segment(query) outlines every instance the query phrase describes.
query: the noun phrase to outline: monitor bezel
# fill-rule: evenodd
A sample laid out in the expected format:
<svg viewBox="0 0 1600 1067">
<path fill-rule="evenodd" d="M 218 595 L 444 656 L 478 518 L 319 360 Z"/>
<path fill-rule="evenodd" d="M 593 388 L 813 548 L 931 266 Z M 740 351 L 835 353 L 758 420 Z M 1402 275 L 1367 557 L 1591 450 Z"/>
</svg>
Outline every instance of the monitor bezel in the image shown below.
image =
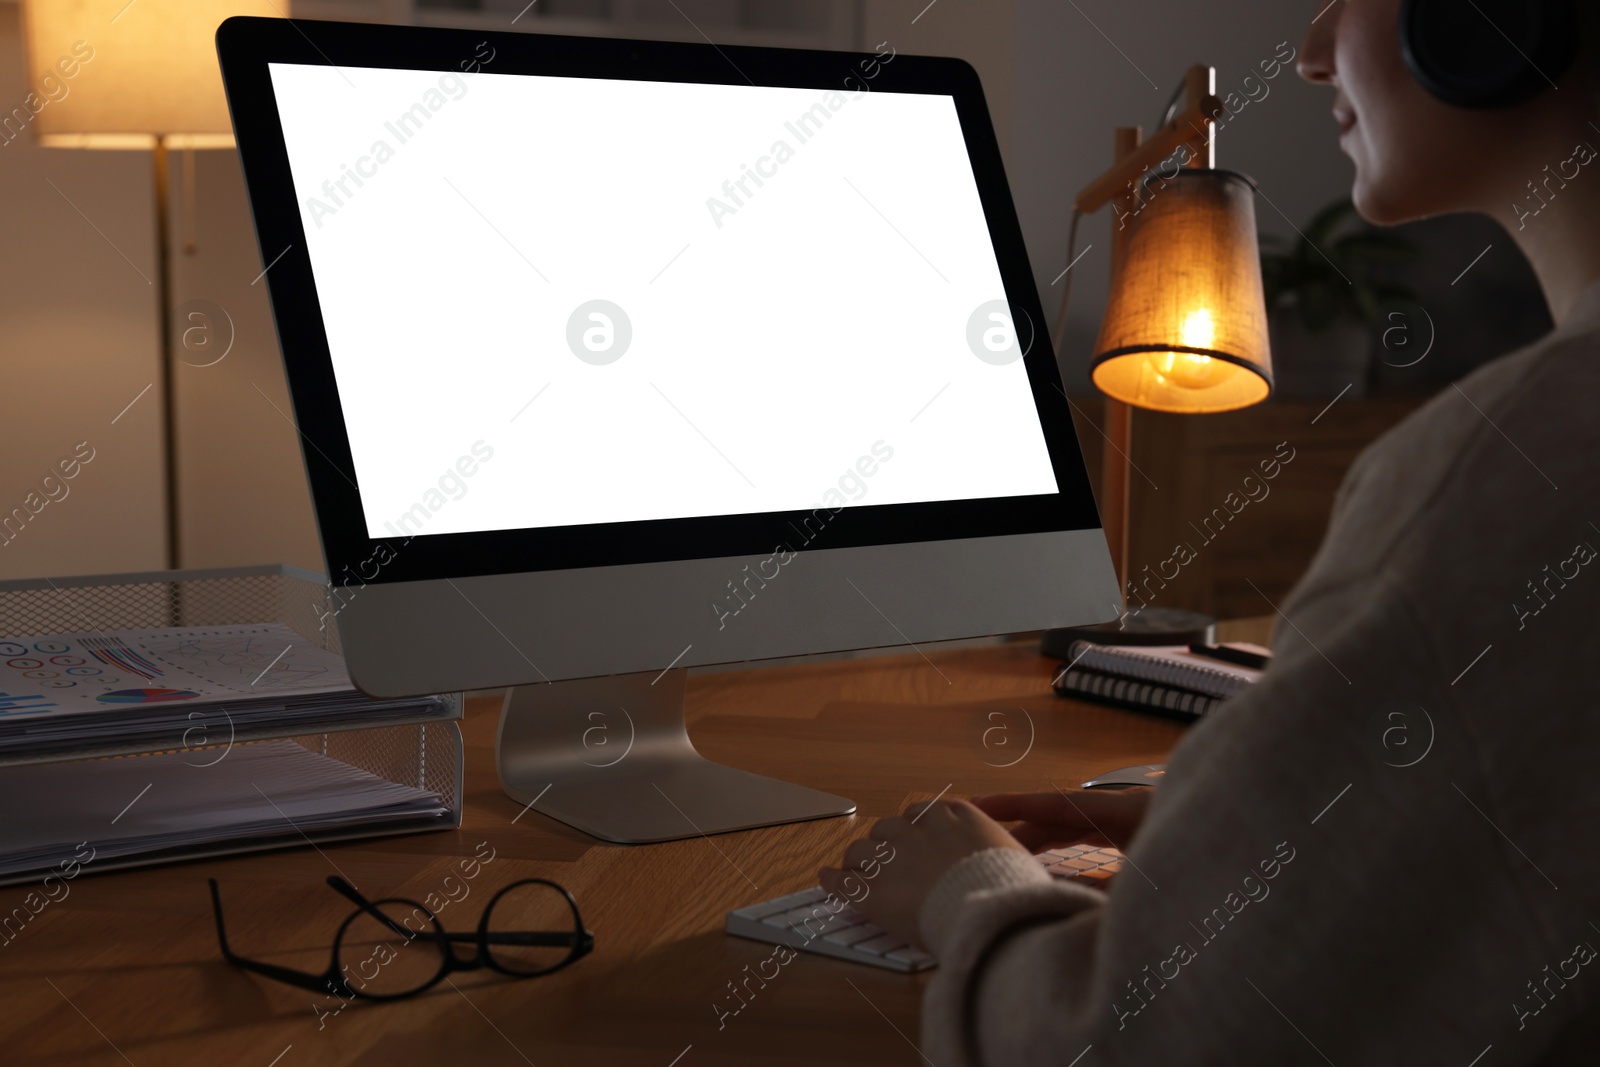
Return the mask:
<svg viewBox="0 0 1600 1067">
<path fill-rule="evenodd" d="M 887 64 L 876 54 L 242 17 L 233 17 L 217 29 L 218 52 L 255 223 L 294 414 L 329 576 L 338 585 L 381 583 L 767 554 L 781 547 L 795 552 L 1100 528 L 1098 514 L 979 77 L 960 59 L 897 54 Z M 269 69 L 273 62 L 455 72 L 485 44 L 493 50 L 493 73 L 833 89 L 873 65 L 872 90 L 932 94 L 953 97 L 1008 302 L 1034 329 L 1023 360 L 1058 488 L 1054 494 L 649 520 L 557 527 L 375 538 L 369 535 Z"/>
</svg>

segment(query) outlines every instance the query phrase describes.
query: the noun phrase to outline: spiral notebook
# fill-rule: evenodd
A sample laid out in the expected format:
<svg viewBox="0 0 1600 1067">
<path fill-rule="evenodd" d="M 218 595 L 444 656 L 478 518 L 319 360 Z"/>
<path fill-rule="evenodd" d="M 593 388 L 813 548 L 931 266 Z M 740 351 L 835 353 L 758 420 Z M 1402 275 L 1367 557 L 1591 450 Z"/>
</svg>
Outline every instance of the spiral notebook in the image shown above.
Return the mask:
<svg viewBox="0 0 1600 1067">
<path fill-rule="evenodd" d="M 1070 649 L 1069 659 L 1052 681 L 1054 689 L 1062 695 L 1188 719 L 1196 719 L 1214 709 L 1219 703 L 1254 684 L 1264 672 L 1259 669 L 1226 662 L 1194 653 L 1186 646 L 1112 646 L 1077 640 Z M 1270 655 L 1269 650 L 1251 645 L 1236 645 L 1242 649 Z"/>
</svg>

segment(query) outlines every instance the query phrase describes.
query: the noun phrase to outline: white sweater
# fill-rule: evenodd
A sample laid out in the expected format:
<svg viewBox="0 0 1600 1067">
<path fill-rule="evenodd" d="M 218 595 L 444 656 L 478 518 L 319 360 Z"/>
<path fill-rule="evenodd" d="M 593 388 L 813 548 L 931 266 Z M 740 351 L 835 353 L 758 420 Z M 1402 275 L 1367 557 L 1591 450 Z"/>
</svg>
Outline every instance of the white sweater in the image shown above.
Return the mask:
<svg viewBox="0 0 1600 1067">
<path fill-rule="evenodd" d="M 925 940 L 942 961 L 924 997 L 921 1049 L 939 1067 L 967 1065 L 1402 1064 L 1558 1065 L 1600 1063 L 1600 501 L 1600 284 L 1565 326 L 1536 345 L 1491 363 L 1450 388 L 1366 450 L 1344 480 L 1325 541 L 1274 627 L 1275 662 L 1260 682 L 1195 725 L 1179 746 L 1110 894 L 1053 881 L 1022 853 L 981 852 L 944 875 L 919 915 Z"/>
</svg>

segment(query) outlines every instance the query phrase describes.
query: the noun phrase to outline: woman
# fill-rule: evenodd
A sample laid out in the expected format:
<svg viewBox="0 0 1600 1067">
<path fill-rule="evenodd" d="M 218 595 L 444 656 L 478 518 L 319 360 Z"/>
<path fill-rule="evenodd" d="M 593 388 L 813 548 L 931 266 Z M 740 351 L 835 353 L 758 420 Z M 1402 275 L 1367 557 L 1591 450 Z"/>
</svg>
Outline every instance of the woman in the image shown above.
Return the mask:
<svg viewBox="0 0 1600 1067">
<path fill-rule="evenodd" d="M 826 889 L 849 896 L 852 872 L 873 871 L 870 893 L 857 907 L 885 929 L 930 949 L 942 960 L 925 995 L 921 1051 L 935 1064 L 1235 1064 L 1594 1064 L 1600 1032 L 1600 632 L 1600 417 L 1600 165 L 1588 166 L 1600 141 L 1600 63 L 1593 0 L 1574 4 L 1586 24 L 1578 56 L 1527 101 L 1488 109 L 1448 104 L 1409 67 L 1399 39 L 1402 0 L 1320 0 L 1298 62 L 1303 78 L 1332 87 L 1341 144 L 1357 165 L 1353 200 L 1366 218 L 1385 225 L 1443 212 L 1476 211 L 1500 219 L 1536 269 L 1557 328 L 1540 343 L 1479 369 L 1368 449 L 1347 476 L 1320 554 L 1283 607 L 1274 664 L 1259 684 L 1195 727 L 1176 750 L 1159 791 L 998 796 L 936 803 L 917 820 L 887 818 L 819 877 Z M 1049 879 L 1028 852 L 1089 837 L 1098 829 L 1128 844 L 1129 863 L 1109 894 Z M 1484 15 L 1482 6 L 1460 4 L 1448 17 Z"/>
</svg>

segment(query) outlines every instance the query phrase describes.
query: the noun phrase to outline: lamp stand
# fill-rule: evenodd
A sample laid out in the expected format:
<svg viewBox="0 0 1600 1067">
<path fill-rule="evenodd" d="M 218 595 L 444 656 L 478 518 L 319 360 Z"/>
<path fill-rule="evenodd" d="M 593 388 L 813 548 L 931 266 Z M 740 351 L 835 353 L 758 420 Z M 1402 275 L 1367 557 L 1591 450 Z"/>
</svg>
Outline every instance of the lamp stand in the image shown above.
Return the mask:
<svg viewBox="0 0 1600 1067">
<path fill-rule="evenodd" d="M 1108 623 L 1048 630 L 1041 637 L 1041 654 L 1070 660 L 1072 643 L 1082 639 L 1102 644 L 1147 645 L 1214 644 L 1216 619 L 1206 614 L 1175 608 L 1145 608 Z M 1102 433 L 1107 444 L 1102 458 L 1100 513 L 1120 591 L 1128 589 L 1130 560 L 1131 460 L 1133 433 L 1133 406 L 1106 396 Z M 1126 166 L 1150 156 L 1139 127 L 1120 127 L 1115 130 L 1113 168 L 1090 188 L 1101 202 L 1134 199 L 1142 171 L 1193 138 L 1193 118 L 1205 114 L 1212 81 L 1210 67 L 1195 67 L 1186 76 L 1189 109 L 1152 142 L 1164 146 L 1163 156 L 1141 166 L 1125 183 L 1133 192 L 1112 194 L 1121 187 Z M 1112 232 L 1110 254 L 1112 278 L 1121 268 L 1127 237 L 1125 226 L 1119 226 Z M 1202 120 L 1198 128 L 1205 140 L 1204 148 L 1191 153 L 1190 166 L 1211 166 L 1214 151 L 1207 121 Z M 1081 210 L 1090 191 L 1080 194 L 1077 206 Z M 1191 132 L 1183 135 L 1179 124 L 1187 122 Z M 1116 213 L 1126 219 L 1130 211 Z"/>
<path fill-rule="evenodd" d="M 1124 591 L 1128 579 L 1131 458 L 1132 442 L 1132 406 L 1107 395 L 1104 408 L 1104 430 L 1107 446 L 1102 463 L 1102 520 L 1120 589 Z M 1136 153 L 1143 140 L 1141 127 L 1117 127 L 1114 136 L 1114 164 L 1121 163 Z M 1127 233 L 1125 225 L 1118 225 L 1110 237 L 1110 271 L 1114 279 L 1121 269 L 1125 254 Z"/>
<path fill-rule="evenodd" d="M 177 569 L 180 565 L 176 411 L 176 373 L 174 365 L 171 297 L 173 289 L 169 226 L 169 161 L 166 143 L 162 135 L 156 135 L 152 154 L 156 215 L 156 232 L 159 280 L 157 287 L 164 435 L 164 493 L 167 516 L 167 567 Z"/>
</svg>

